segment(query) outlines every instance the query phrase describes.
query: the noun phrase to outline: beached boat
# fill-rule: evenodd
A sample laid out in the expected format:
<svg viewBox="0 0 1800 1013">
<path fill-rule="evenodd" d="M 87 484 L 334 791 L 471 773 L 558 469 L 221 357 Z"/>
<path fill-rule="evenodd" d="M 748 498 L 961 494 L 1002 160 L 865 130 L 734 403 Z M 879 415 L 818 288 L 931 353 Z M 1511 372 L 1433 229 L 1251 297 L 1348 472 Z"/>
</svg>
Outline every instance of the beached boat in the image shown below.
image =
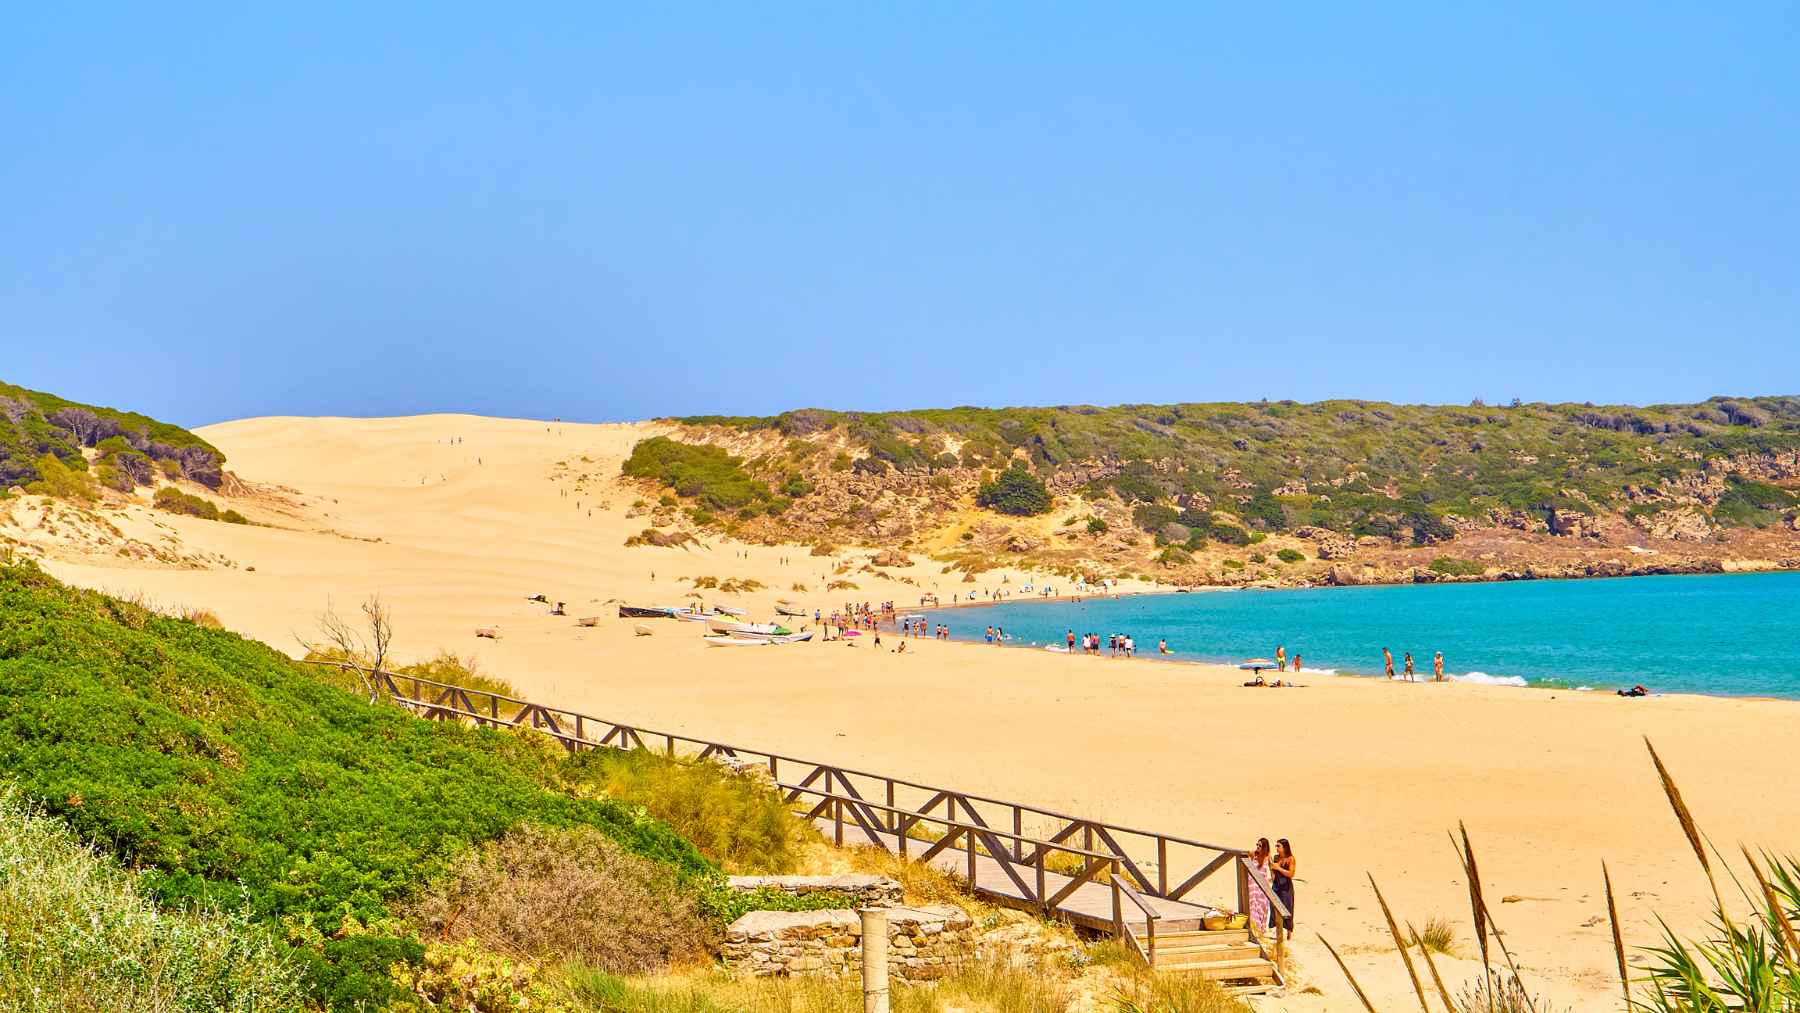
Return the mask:
<svg viewBox="0 0 1800 1013">
<path fill-rule="evenodd" d="M 625 605 L 621 604 L 618 609 L 619 618 L 668 618 L 674 616 L 677 610 L 673 607 L 642 607 Z"/>
<path fill-rule="evenodd" d="M 705 622 L 713 618 L 714 614 L 689 607 L 676 608 L 673 612 L 674 618 L 681 620 L 695 622 Z"/>
<path fill-rule="evenodd" d="M 729 606 L 715 604 L 712 609 L 713 613 L 743 618 L 747 613 L 742 609 Z"/>
<path fill-rule="evenodd" d="M 768 638 L 792 635 L 794 631 L 778 624 L 753 624 L 718 618 L 708 619 L 708 628 L 715 634 Z"/>
<path fill-rule="evenodd" d="M 719 635 L 721 636 L 710 636 L 703 638 L 708 645 L 714 647 L 730 647 L 769 646 L 773 642 L 763 639 L 741 638 Z"/>
<path fill-rule="evenodd" d="M 775 611 L 778 615 L 804 618 L 806 614 L 803 608 L 787 601 L 779 601 L 775 603 Z"/>
</svg>

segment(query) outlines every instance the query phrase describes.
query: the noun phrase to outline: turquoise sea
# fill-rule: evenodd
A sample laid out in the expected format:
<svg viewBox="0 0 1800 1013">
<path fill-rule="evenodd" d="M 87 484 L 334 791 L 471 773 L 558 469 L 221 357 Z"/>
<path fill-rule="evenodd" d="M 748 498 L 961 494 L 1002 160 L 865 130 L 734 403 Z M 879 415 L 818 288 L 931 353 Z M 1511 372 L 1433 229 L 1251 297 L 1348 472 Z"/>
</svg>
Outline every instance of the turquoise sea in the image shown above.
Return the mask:
<svg viewBox="0 0 1800 1013">
<path fill-rule="evenodd" d="M 1271 655 L 1278 644 L 1302 655 L 1307 668 L 1379 676 L 1382 646 L 1392 649 L 1398 670 L 1404 651 L 1412 651 L 1420 676 L 1429 678 L 1433 651 L 1444 651 L 1447 671 L 1469 681 L 1609 690 L 1641 683 L 1652 691 L 1800 697 L 1800 572 L 1493 583 L 1198 592 L 1070 601 L 1023 600 L 930 612 L 933 621 L 948 624 L 954 639 L 980 641 L 988 624 L 1004 627 L 1010 646 L 1031 648 L 1062 644 L 1065 632 L 1132 635 L 1141 657 L 1155 657 L 1158 638 L 1167 638 L 1175 659 L 1234 662 Z"/>
</svg>

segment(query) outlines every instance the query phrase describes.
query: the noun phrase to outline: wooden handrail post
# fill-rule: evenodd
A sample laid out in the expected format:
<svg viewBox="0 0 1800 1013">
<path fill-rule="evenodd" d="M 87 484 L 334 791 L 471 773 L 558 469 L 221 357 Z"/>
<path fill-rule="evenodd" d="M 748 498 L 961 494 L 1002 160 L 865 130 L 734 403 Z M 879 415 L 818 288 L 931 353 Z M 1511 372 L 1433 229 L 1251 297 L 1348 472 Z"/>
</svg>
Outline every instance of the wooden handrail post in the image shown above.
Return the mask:
<svg viewBox="0 0 1800 1013">
<path fill-rule="evenodd" d="M 843 809 L 843 799 L 834 797 L 833 809 L 834 813 L 834 842 L 836 846 L 842 847 L 844 842 Z"/>
<path fill-rule="evenodd" d="M 1112 868 L 1109 882 L 1112 892 L 1113 918 L 1116 938 L 1123 938 L 1128 931 L 1123 920 L 1122 897 L 1120 886 L 1118 862 L 1115 858 L 1111 863 Z"/>
<path fill-rule="evenodd" d="M 896 786 L 892 778 L 886 778 L 886 803 L 888 807 L 887 818 L 887 829 L 894 832 L 898 832 L 898 813 L 896 805 Z"/>
<path fill-rule="evenodd" d="M 1168 876 L 1167 871 L 1168 859 L 1167 838 L 1159 835 L 1157 839 L 1158 853 L 1158 895 L 1166 898 L 1168 891 Z"/>
<path fill-rule="evenodd" d="M 965 829 L 964 834 L 967 846 L 967 881 L 971 892 L 975 889 L 977 881 L 976 866 L 976 844 L 975 835 L 971 829 Z"/>
<path fill-rule="evenodd" d="M 1013 831 L 1014 837 L 1013 848 L 1015 861 L 1023 861 L 1023 837 L 1022 808 L 1016 803 L 1013 807 Z"/>
<path fill-rule="evenodd" d="M 1148 941 L 1148 963 L 1153 970 L 1156 966 L 1157 962 L 1156 922 L 1158 918 L 1147 914 L 1146 918 Z"/>
<path fill-rule="evenodd" d="M 1041 844 L 1036 850 L 1035 863 L 1037 903 L 1041 914 L 1048 915 L 1046 883 L 1046 850 Z"/>
<path fill-rule="evenodd" d="M 1237 872 L 1238 913 L 1248 914 L 1250 910 L 1250 878 L 1248 866 L 1243 857 L 1239 855 L 1234 860 Z"/>
</svg>

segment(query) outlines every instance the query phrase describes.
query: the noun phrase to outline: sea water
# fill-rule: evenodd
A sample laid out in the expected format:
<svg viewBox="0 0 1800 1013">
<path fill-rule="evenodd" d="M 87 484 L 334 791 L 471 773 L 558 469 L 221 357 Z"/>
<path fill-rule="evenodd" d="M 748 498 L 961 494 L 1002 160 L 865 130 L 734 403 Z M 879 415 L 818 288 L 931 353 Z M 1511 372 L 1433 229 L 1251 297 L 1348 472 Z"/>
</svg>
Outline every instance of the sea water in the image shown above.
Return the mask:
<svg viewBox="0 0 1800 1013">
<path fill-rule="evenodd" d="M 1158 640 L 1166 638 L 1175 659 L 1236 663 L 1252 657 L 1272 657 L 1277 645 L 1303 657 L 1306 669 L 1363 675 L 1382 674 L 1381 648 L 1391 649 L 1398 673 L 1409 650 L 1420 678 L 1430 679 L 1433 651 L 1443 651 L 1448 672 L 1465 681 L 1609 690 L 1641 683 L 1652 691 L 1800 697 L 1800 572 L 1271 590 L 1235 590 L 1044 601 L 1018 590 L 1013 601 L 929 612 L 931 622 L 946 623 L 955 639 L 982 641 L 987 625 L 1004 627 L 1009 647 L 1061 649 L 1066 632 L 1132 635 L 1139 657 L 1156 657 Z"/>
</svg>

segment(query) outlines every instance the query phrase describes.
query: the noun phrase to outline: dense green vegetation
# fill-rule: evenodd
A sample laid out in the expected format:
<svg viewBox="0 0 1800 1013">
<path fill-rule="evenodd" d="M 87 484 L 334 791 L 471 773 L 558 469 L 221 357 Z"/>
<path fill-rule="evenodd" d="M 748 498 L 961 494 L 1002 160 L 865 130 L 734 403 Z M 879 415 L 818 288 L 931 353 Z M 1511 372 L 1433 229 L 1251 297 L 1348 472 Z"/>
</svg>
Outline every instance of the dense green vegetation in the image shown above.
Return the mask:
<svg viewBox="0 0 1800 1013">
<path fill-rule="evenodd" d="M 0 1005 L 7 1009 L 115 1011 L 119 1013 L 279 1013 L 301 1009 L 299 973 L 284 946 L 240 913 L 166 911 L 141 895 L 132 879 L 117 863 L 83 846 L 64 824 L 22 801 L 14 787 L 0 787 Z"/>
<path fill-rule="evenodd" d="M 391 965 L 419 963 L 424 948 L 395 915 L 397 902 L 448 868 L 459 853 L 526 823 L 553 828 L 593 828 L 628 854 L 654 862 L 714 921 L 738 902 L 724 892 L 719 868 L 628 795 L 607 795 L 606 764 L 590 760 L 575 768 L 560 748 L 529 732 L 506 733 L 421 721 L 392 706 L 369 706 L 261 644 L 95 593 L 66 588 L 29 564 L 0 566 L 0 767 L 25 795 L 101 849 L 140 869 L 139 887 L 160 904 L 241 911 L 290 940 L 312 998 L 342 1008 L 392 997 Z"/>
<path fill-rule="evenodd" d="M 779 514 L 790 504 L 790 499 L 772 493 L 767 484 L 752 478 L 744 469 L 740 459 L 717 447 L 683 443 L 659 436 L 639 442 L 621 469 L 625 475 L 659 482 L 680 496 L 695 502 L 699 511 L 735 511 L 741 516 L 753 516 L 758 513 Z"/>
<path fill-rule="evenodd" d="M 169 512 L 194 516 L 202 519 L 223 521 L 227 523 L 245 524 L 249 522 L 243 515 L 231 509 L 220 511 L 216 504 L 202 497 L 184 492 L 172 487 L 166 487 L 158 490 L 154 498 L 154 505 L 158 508 Z"/>
<path fill-rule="evenodd" d="M 1483 517 L 1489 509 L 1528 511 L 1622 509 L 1626 487 L 1657 488 L 1721 458 L 1800 449 L 1800 397 L 1717 398 L 1697 404 L 1619 407 L 1567 404 L 1420 406 L 1359 401 L 1283 402 L 988 409 L 964 407 L 876 414 L 799 410 L 768 418 L 693 417 L 684 423 L 776 432 L 796 440 L 824 432 L 841 433 L 884 466 L 909 471 L 1005 466 L 1022 455 L 1042 474 L 1080 462 L 1106 464 L 1112 473 L 1089 484 L 1089 496 L 1113 494 L 1127 502 L 1182 506 L 1203 501 L 1257 532 L 1317 525 L 1345 532 L 1406 537 L 1427 545 L 1453 536 L 1442 516 Z M 1712 512 L 1719 524 L 1770 524 L 1800 504 L 1791 491 L 1763 483 L 1738 482 Z"/>
<path fill-rule="evenodd" d="M 168 463 L 182 476 L 216 488 L 221 480 L 224 455 L 188 430 L 138 414 L 79 403 L 0 381 L 0 486 L 34 483 L 44 478 L 40 465 L 47 454 L 74 471 L 87 472 L 88 465 L 80 450 L 85 447 L 101 448 L 101 479 L 114 488 L 129 488 L 126 482 L 149 485 L 151 462 Z"/>
<path fill-rule="evenodd" d="M 979 490 L 976 501 L 978 505 L 1000 513 L 1018 516 L 1032 516 L 1048 512 L 1051 508 L 1052 499 L 1043 481 L 1021 462 L 1015 461 Z"/>
</svg>

